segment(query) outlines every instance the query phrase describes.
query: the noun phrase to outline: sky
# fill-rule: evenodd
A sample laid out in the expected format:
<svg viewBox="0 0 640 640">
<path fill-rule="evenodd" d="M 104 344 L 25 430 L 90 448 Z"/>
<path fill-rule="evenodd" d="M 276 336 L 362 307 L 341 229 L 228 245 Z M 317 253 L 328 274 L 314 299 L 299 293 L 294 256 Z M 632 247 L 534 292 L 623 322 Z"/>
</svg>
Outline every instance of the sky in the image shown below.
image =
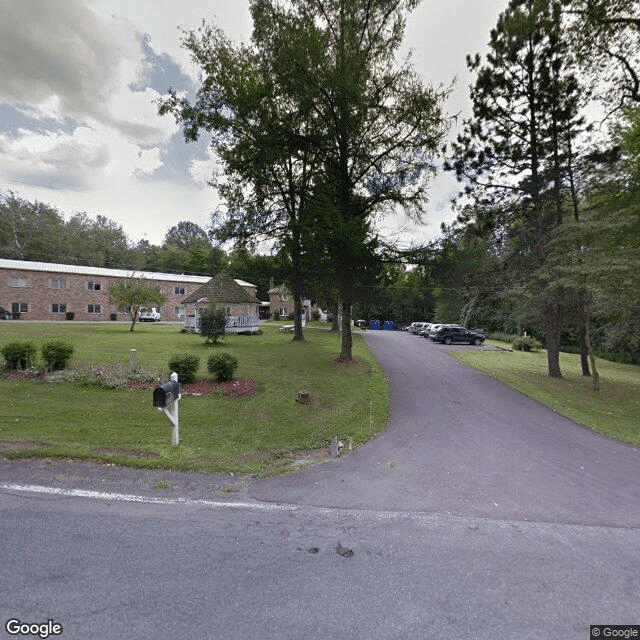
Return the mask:
<svg viewBox="0 0 640 640">
<path fill-rule="evenodd" d="M 187 143 L 172 116 L 158 116 L 156 102 L 171 87 L 193 93 L 197 87 L 197 70 L 180 44 L 181 28 L 197 28 L 203 20 L 217 24 L 233 41 L 248 40 L 252 30 L 247 1 L 237 0 L 0 0 L 0 191 L 10 191 L 27 200 L 48 203 L 67 217 L 79 212 L 104 216 L 121 225 L 130 240 L 161 244 L 168 229 L 186 219 L 206 229 L 220 200 L 207 181 L 216 165 L 205 134 L 198 143 Z M 433 87 L 455 83 L 446 108 L 449 114 L 469 115 L 468 87 L 472 80 L 465 65 L 466 54 L 485 53 L 490 31 L 509 0 L 425 0 L 408 18 L 404 52 L 411 50 L 415 71 Z M 401 213 L 379 222 L 382 233 L 407 245 L 437 237 L 441 222 L 454 220 L 450 200 L 459 189 L 452 175 L 442 173 L 433 182 L 423 225 L 409 224 Z"/>
</svg>

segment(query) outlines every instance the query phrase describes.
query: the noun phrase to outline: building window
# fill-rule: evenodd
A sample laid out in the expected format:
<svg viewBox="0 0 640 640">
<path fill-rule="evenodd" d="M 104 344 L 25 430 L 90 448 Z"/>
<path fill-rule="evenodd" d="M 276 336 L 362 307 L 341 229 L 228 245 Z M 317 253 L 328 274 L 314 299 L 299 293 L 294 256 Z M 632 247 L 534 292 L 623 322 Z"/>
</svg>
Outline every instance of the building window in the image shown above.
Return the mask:
<svg viewBox="0 0 640 640">
<path fill-rule="evenodd" d="M 91 314 L 99 314 L 101 313 L 101 309 L 100 305 L 90 305 L 92 304 L 88 305 L 88 313 Z"/>
<path fill-rule="evenodd" d="M 89 281 L 88 283 L 87 281 L 87 286 L 88 290 L 93 291 L 100 291 L 101 289 L 101 284 L 97 282 L 93 282 Z"/>
<path fill-rule="evenodd" d="M 284 317 L 288 316 L 288 309 L 286 308 L 281 308 L 280 307 L 279 312 L 280 317 Z"/>
<path fill-rule="evenodd" d="M 185 287 L 183 286 L 175 286 L 174 289 L 174 294 L 177 295 L 185 295 Z"/>
<path fill-rule="evenodd" d="M 184 306 L 175 306 L 174 309 L 174 315 L 178 316 L 179 317 L 184 317 L 186 314 L 186 307 Z"/>
<path fill-rule="evenodd" d="M 66 279 L 52 279 L 51 283 L 53 289 L 66 289 L 67 284 Z"/>
<path fill-rule="evenodd" d="M 13 302 L 12 305 L 12 313 L 16 314 L 20 313 L 24 313 L 28 312 L 28 303 L 17 302 Z"/>
<path fill-rule="evenodd" d="M 52 306 L 52 310 L 51 308 L 52 313 L 66 313 L 66 304 L 60 303 L 53 303 Z"/>
<path fill-rule="evenodd" d="M 27 288 L 27 280 L 25 277 L 11 276 L 10 279 L 10 286 L 16 288 Z"/>
</svg>

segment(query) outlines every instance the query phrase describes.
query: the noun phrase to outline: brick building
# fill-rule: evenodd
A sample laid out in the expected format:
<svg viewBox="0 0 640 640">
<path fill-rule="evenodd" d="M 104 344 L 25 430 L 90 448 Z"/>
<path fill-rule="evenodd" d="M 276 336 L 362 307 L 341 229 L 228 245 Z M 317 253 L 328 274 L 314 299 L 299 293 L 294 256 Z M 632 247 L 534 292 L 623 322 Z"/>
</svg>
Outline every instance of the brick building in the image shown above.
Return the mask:
<svg viewBox="0 0 640 640">
<path fill-rule="evenodd" d="M 280 319 L 286 319 L 292 316 L 294 312 L 295 306 L 293 295 L 284 284 L 276 286 L 271 286 L 268 292 L 270 300 L 270 310 L 273 317 L 277 314 Z M 311 312 L 317 309 L 316 305 L 310 300 L 303 298 L 302 303 L 303 313 L 305 321 L 311 319 Z"/>
<path fill-rule="evenodd" d="M 178 321 L 185 317 L 186 311 L 183 301 L 205 283 L 209 281 L 210 277 L 148 272 L 137 272 L 118 269 L 0 259 L 0 306 L 27 320 L 64 320 L 67 313 L 73 313 L 74 320 L 110 320 L 113 313 L 120 320 L 128 320 L 128 315 L 109 304 L 108 287 L 119 279 L 133 276 L 144 278 L 152 284 L 159 287 L 166 296 L 166 301 L 162 310 L 162 321 Z"/>
</svg>

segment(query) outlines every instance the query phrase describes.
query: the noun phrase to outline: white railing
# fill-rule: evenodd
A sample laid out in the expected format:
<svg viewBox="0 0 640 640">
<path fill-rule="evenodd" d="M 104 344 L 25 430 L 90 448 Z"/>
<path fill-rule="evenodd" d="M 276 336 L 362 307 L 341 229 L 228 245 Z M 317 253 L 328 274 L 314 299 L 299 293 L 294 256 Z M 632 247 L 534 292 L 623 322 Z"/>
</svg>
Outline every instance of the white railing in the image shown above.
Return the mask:
<svg viewBox="0 0 640 640">
<path fill-rule="evenodd" d="M 259 317 L 257 316 L 228 316 L 225 328 L 225 331 L 231 333 L 251 332 L 259 330 Z M 200 316 L 188 316 L 184 318 L 184 326 L 186 330 L 198 333 L 200 332 Z"/>
</svg>

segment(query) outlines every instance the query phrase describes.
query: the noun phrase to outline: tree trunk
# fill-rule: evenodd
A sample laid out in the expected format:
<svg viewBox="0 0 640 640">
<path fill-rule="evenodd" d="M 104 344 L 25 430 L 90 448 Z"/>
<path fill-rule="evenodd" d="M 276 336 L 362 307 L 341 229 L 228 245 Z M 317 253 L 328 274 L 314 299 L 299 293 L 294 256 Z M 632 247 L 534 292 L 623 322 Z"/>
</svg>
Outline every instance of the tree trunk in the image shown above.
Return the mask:
<svg viewBox="0 0 640 640">
<path fill-rule="evenodd" d="M 557 301 L 549 310 L 546 323 L 545 331 L 548 366 L 548 376 L 556 378 L 562 378 L 562 375 L 559 360 L 561 336 L 561 314 Z"/>
<path fill-rule="evenodd" d="M 303 333 L 302 318 L 302 300 L 299 294 L 294 296 L 294 335 L 292 340 L 297 342 L 301 342 L 305 340 Z"/>
<path fill-rule="evenodd" d="M 589 342 L 585 320 L 586 309 L 584 307 L 584 301 L 580 300 L 580 324 L 578 328 L 580 341 L 580 356 L 582 375 L 587 377 L 591 376 L 591 371 L 589 365 Z"/>
<path fill-rule="evenodd" d="M 600 381 L 599 374 L 596 368 L 595 358 L 590 341 L 589 331 L 590 327 L 589 328 L 590 321 L 588 308 L 585 314 L 585 341 L 593 375 L 592 376 L 592 385 L 593 391 L 600 391 Z"/>
<path fill-rule="evenodd" d="M 329 308 L 332 316 L 332 325 L 330 331 L 333 332 L 338 333 L 340 330 L 339 318 L 340 312 L 340 308 L 338 303 L 332 303 Z"/>
<path fill-rule="evenodd" d="M 341 352 L 339 357 L 339 361 L 344 362 L 348 362 L 352 361 L 352 341 L 351 318 L 351 301 L 343 301 L 342 306 L 342 333 Z"/>
</svg>

